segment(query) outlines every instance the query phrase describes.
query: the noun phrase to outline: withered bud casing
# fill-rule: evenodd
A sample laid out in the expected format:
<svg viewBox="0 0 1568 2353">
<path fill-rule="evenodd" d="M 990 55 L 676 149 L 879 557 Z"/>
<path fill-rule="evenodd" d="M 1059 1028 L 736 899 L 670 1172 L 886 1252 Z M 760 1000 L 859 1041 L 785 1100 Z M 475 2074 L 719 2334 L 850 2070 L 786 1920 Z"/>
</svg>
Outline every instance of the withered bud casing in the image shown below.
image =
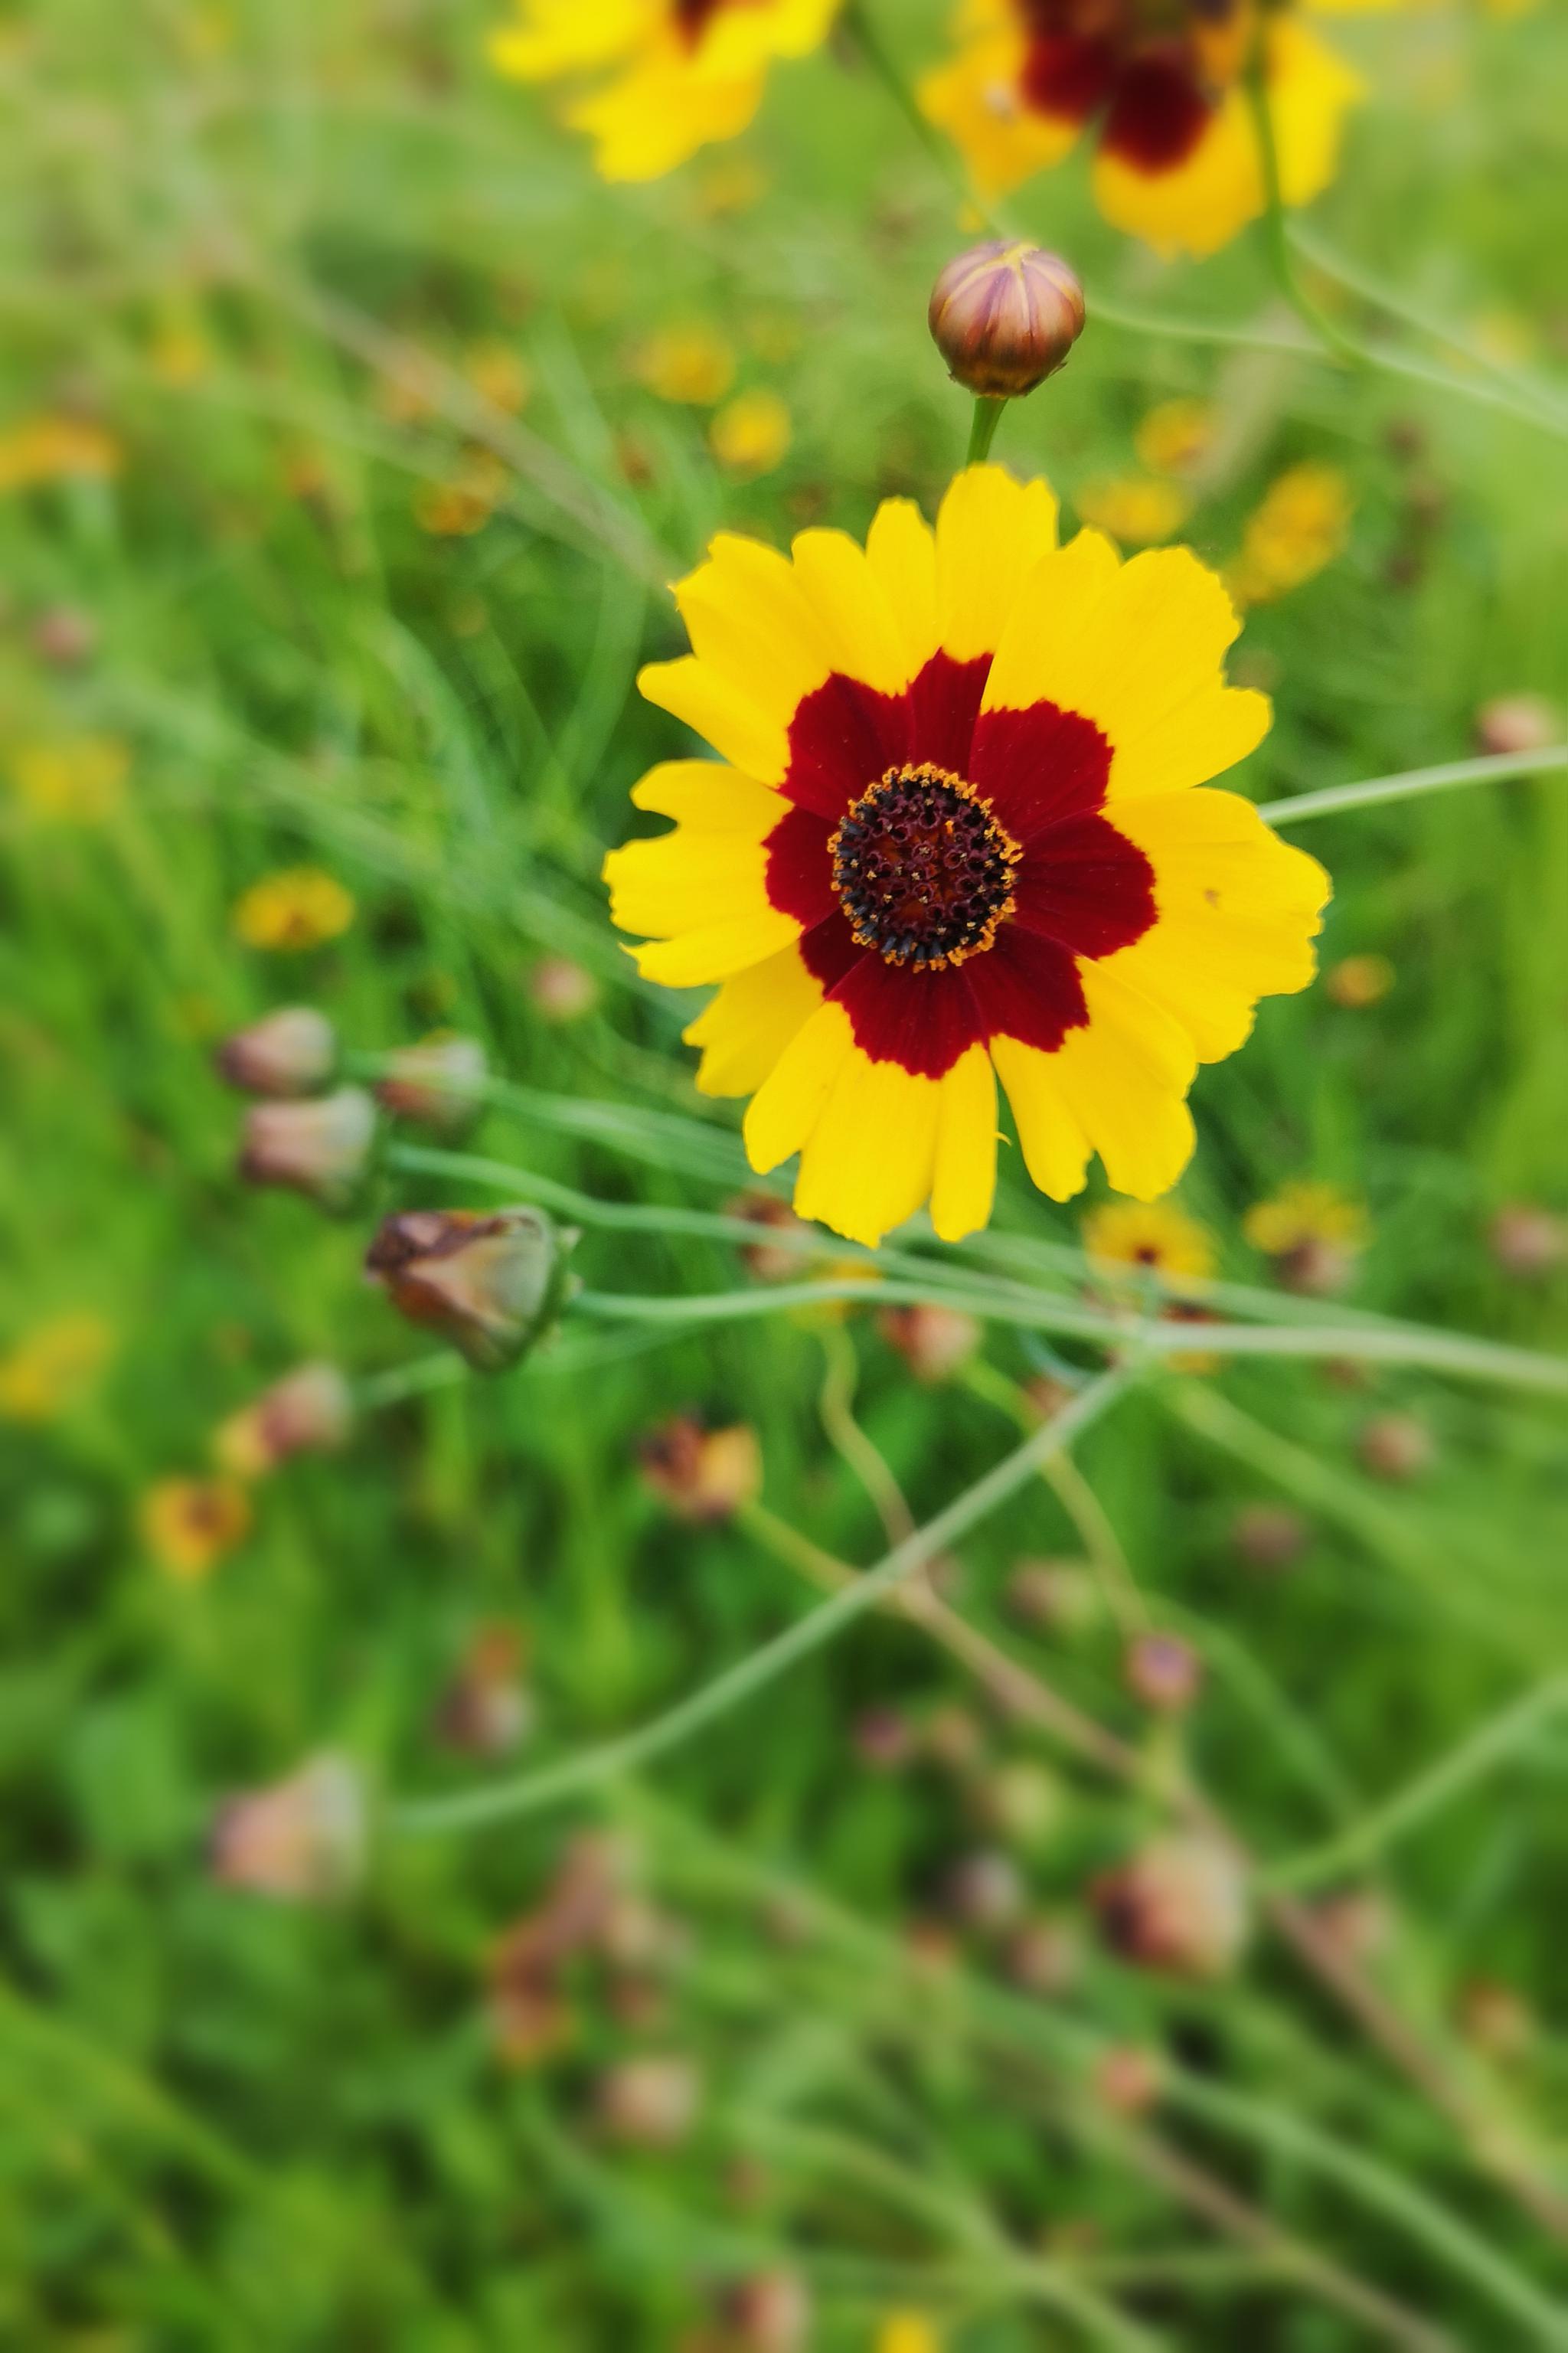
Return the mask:
<svg viewBox="0 0 1568 2353">
<path fill-rule="evenodd" d="M 1250 1923 L 1246 1887 L 1237 1857 L 1212 1836 L 1194 1834 L 1160 1840 L 1096 1883 L 1090 1894 L 1106 1943 L 1124 1960 L 1148 1969 L 1207 1979 L 1221 1978 L 1235 1967 L 1247 1943 Z"/>
<path fill-rule="evenodd" d="M 242 1092 L 283 1099 L 311 1095 L 331 1082 L 338 1063 L 338 1041 L 332 1023 L 313 1007 L 284 1008 L 237 1031 L 219 1045 L 215 1057 L 218 1072 L 226 1082 Z"/>
<path fill-rule="evenodd" d="M 213 1876 L 221 1883 L 284 1901 L 318 1903 L 347 1894 L 363 1875 L 368 1840 L 365 1793 L 356 1769 L 342 1757 L 328 1754 L 315 1757 L 283 1781 L 231 1797 L 219 1810 L 211 1834 L 209 1859 Z"/>
<path fill-rule="evenodd" d="M 935 281 L 929 307 L 930 330 L 955 381 L 977 396 L 1002 398 L 1025 396 L 1064 364 L 1085 323 L 1085 297 L 1076 274 L 1062 258 L 1022 240 L 993 239 L 969 248 L 947 264 Z"/>
<path fill-rule="evenodd" d="M 314 1100 L 258 1103 L 247 1108 L 243 1124 L 239 1175 L 249 1183 L 282 1186 L 303 1193 L 329 1210 L 342 1211 L 353 1206 L 369 1176 L 376 1138 L 376 1112 L 373 1098 L 362 1089 L 349 1087 Z"/>
<path fill-rule="evenodd" d="M 337 1366 L 321 1361 L 307 1363 L 279 1380 L 220 1425 L 214 1438 L 215 1451 L 225 1468 L 240 1479 L 262 1476 L 299 1452 L 332 1451 L 345 1443 L 353 1423 L 353 1399 L 348 1381 Z"/>
<path fill-rule="evenodd" d="M 440 1033 L 389 1054 L 374 1092 L 384 1112 L 449 1137 L 463 1133 L 480 1114 L 487 1071 L 485 1050 L 479 1040 L 451 1033 Z"/>
<path fill-rule="evenodd" d="M 567 1296 L 566 1257 L 578 1237 L 529 1205 L 491 1211 L 418 1209 L 384 1219 L 365 1259 L 366 1274 L 384 1288 L 400 1314 L 449 1340 L 477 1370 L 503 1371 L 542 1338 L 557 1319 Z"/>
<path fill-rule="evenodd" d="M 692 1415 L 676 1415 L 646 1434 L 637 1443 L 637 1461 L 645 1482 L 679 1517 L 699 1524 L 718 1524 L 757 1497 L 762 1482 L 761 1456 L 755 1431 L 746 1423 L 710 1430 Z"/>
</svg>

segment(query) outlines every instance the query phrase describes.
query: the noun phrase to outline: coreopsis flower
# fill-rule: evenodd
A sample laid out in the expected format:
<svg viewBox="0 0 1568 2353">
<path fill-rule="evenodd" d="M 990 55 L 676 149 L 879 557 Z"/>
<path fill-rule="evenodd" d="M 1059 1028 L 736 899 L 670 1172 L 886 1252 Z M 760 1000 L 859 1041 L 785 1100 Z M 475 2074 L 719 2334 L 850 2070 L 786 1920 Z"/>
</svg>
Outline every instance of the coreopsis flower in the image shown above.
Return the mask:
<svg viewBox="0 0 1568 2353">
<path fill-rule="evenodd" d="M 349 1383 L 339 1367 L 328 1361 L 308 1362 L 279 1379 L 217 1427 L 213 1442 L 215 1454 L 224 1469 L 241 1480 L 265 1476 L 299 1453 L 334 1451 L 346 1443 L 353 1426 L 353 1406 Z"/>
<path fill-rule="evenodd" d="M 1275 1277 L 1287 1287 L 1308 1295 L 1328 1296 L 1344 1289 L 1353 1277 L 1356 1262 L 1369 1238 L 1369 1222 L 1364 1206 L 1342 1189 L 1323 1180 L 1303 1179 L 1288 1183 L 1271 1197 L 1252 1206 L 1242 1219 L 1245 1240 L 1269 1259 Z"/>
<path fill-rule="evenodd" d="M 768 69 L 775 59 L 805 56 L 826 38 L 840 0 L 516 0 L 518 21 L 490 36 L 490 60 L 504 76 L 529 83 L 567 80 L 588 85 L 563 110 L 566 124 L 594 140 L 595 167 L 606 181 L 644 181 L 665 175 L 707 143 L 729 139 L 747 129 L 761 103 Z"/>
<path fill-rule="evenodd" d="M 336 1070 L 339 1051 L 337 1035 L 331 1019 L 312 1007 L 280 1008 L 224 1039 L 216 1051 L 215 1060 L 220 1076 L 238 1092 L 281 1099 L 309 1095 L 329 1083 Z"/>
<path fill-rule="evenodd" d="M 327 1902 L 350 1893 L 363 1873 L 368 1841 L 365 1796 L 358 1772 L 345 1758 L 328 1753 L 312 1758 L 282 1781 L 229 1798 L 218 1811 L 210 1837 L 209 1867 L 218 1883 L 287 1902 Z"/>
<path fill-rule="evenodd" d="M 741 393 L 717 412 L 710 426 L 709 439 L 714 457 L 724 471 L 740 480 L 752 480 L 774 471 L 789 451 L 793 430 L 789 409 L 780 395 L 764 387 Z"/>
<path fill-rule="evenodd" d="M 495 1372 L 507 1368 L 548 1334 L 559 1317 L 570 1283 L 565 1261 L 578 1236 L 529 1205 L 489 1210 L 418 1210 L 385 1219 L 365 1256 L 365 1270 L 405 1318 L 448 1339 L 478 1371 Z"/>
<path fill-rule="evenodd" d="M 1214 1240 L 1208 1229 L 1173 1201 L 1162 1200 L 1146 1203 L 1121 1202 L 1103 1204 L 1084 1218 L 1082 1231 L 1085 1251 L 1095 1267 L 1102 1271 L 1147 1271 L 1170 1285 L 1205 1281 L 1214 1272 L 1215 1254 Z"/>
<path fill-rule="evenodd" d="M 1225 1976 L 1237 1961 L 1249 1932 L 1248 1906 L 1239 1862 L 1231 1851 L 1213 1837 L 1187 1835 L 1161 1839 L 1097 1883 L 1090 1894 L 1105 1940 L 1119 1956 L 1141 1968 L 1205 1978 Z"/>
<path fill-rule="evenodd" d="M 440 538 L 472 537 L 490 521 L 507 489 L 508 474 L 504 462 L 486 448 L 467 451 L 454 470 L 443 479 L 422 482 L 414 493 L 413 507 L 416 522 L 428 535 Z"/>
<path fill-rule="evenodd" d="M 376 1141 L 376 1111 L 373 1098 L 363 1089 L 345 1086 L 328 1095 L 310 1100 L 257 1102 L 248 1107 L 244 1116 L 238 1173 L 247 1183 L 284 1187 L 302 1193 L 331 1212 L 351 1208 L 363 1191 L 371 1173 Z"/>
<path fill-rule="evenodd" d="M 1393 987 L 1395 976 L 1393 964 L 1386 956 L 1375 954 L 1363 954 L 1344 957 L 1328 968 L 1324 977 L 1325 992 L 1333 1003 L 1344 1009 L 1367 1010 L 1381 1002 Z"/>
<path fill-rule="evenodd" d="M 509 415 L 520 414 L 527 405 L 533 389 L 532 370 L 513 345 L 498 338 L 475 343 L 464 354 L 461 371 L 470 385 L 492 406 Z"/>
<path fill-rule="evenodd" d="M 1238 603 L 1244 607 L 1270 602 L 1310 581 L 1342 552 L 1348 539 L 1354 501 L 1348 482 L 1339 469 L 1315 461 L 1305 461 L 1288 470 L 1275 480 L 1244 528 L 1241 550 L 1226 571 L 1226 581 Z"/>
<path fill-rule="evenodd" d="M 721 759 L 666 762 L 633 788 L 637 806 L 676 819 L 676 831 L 614 851 L 605 865 L 615 921 L 648 940 L 634 951 L 644 976 L 675 987 L 721 984 L 685 1036 L 704 1050 L 697 1084 L 709 1094 L 752 1094 L 744 1142 L 759 1173 L 801 1153 L 795 1209 L 872 1245 L 929 1199 L 936 1233 L 956 1240 L 987 1222 L 994 1187 L 997 1076 L 1008 1092 L 1028 1174 L 1055 1199 L 1074 1194 L 1097 1150 L 1115 1189 L 1151 1199 L 1174 1184 L 1195 1140 L 1185 1099 L 1199 1061 L 1223 1059 L 1246 1039 L 1258 997 L 1305 987 L 1328 880 L 1314 860 L 1270 833 L 1247 800 L 1201 786 L 1257 745 L 1270 722 L 1267 698 L 1226 685 L 1221 661 L 1239 626 L 1221 584 L 1185 549 L 1120 557 L 1092 531 L 1058 548 L 1052 491 L 980 465 L 953 482 L 932 531 L 908 501 L 884 502 L 863 550 L 840 531 L 805 531 L 788 556 L 728 534 L 675 593 L 695 651 L 641 672 L 643 693 L 709 737 Z"/>
<path fill-rule="evenodd" d="M 714 1524 L 726 1519 L 758 1495 L 762 1481 L 761 1456 L 755 1431 L 746 1423 L 710 1430 L 690 1415 L 677 1415 L 647 1434 L 637 1447 L 637 1461 L 645 1482 L 679 1517 L 699 1524 Z"/>
<path fill-rule="evenodd" d="M 984 1339 L 984 1326 L 968 1313 L 929 1303 L 884 1309 L 877 1320 L 883 1338 L 903 1357 L 917 1379 L 929 1384 L 941 1384 L 956 1372 L 976 1353 Z"/>
<path fill-rule="evenodd" d="M 123 455 L 119 440 L 100 423 L 67 414 L 47 414 L 24 419 L 0 431 L 0 492 L 28 489 L 60 481 L 102 481 L 113 479 L 121 470 Z"/>
<path fill-rule="evenodd" d="M 1127 475 L 1093 480 L 1080 488 L 1075 501 L 1080 519 L 1124 546 L 1142 547 L 1167 542 L 1184 525 L 1192 511 L 1192 499 L 1177 481 L 1151 475 Z"/>
<path fill-rule="evenodd" d="M 0 1419 L 33 1425 L 45 1425 L 70 1412 L 89 1396 L 112 1355 L 116 1339 L 111 1326 L 98 1315 L 86 1312 L 55 1315 L 21 1336 L 0 1358 Z"/>
<path fill-rule="evenodd" d="M 10 755 L 10 776 L 16 797 L 36 818 L 60 822 L 93 824 L 110 818 L 122 803 L 131 766 L 130 748 L 118 738 L 96 734 L 21 744 Z"/>
<path fill-rule="evenodd" d="M 1157 404 L 1143 418 L 1133 435 L 1134 448 L 1141 463 L 1153 473 L 1186 477 L 1200 469 L 1214 445 L 1216 428 L 1215 412 L 1207 402 L 1189 397 L 1176 397 Z"/>
<path fill-rule="evenodd" d="M 487 1071 L 486 1050 L 479 1040 L 451 1033 L 439 1033 L 388 1055 L 374 1092 L 384 1111 L 447 1137 L 459 1134 L 471 1125 L 481 1111 Z"/>
<path fill-rule="evenodd" d="M 252 1509 L 244 1490 L 231 1479 L 174 1477 L 157 1481 L 142 1496 L 138 1514 L 142 1541 L 161 1569 L 179 1583 L 199 1583 L 245 1538 L 251 1525 Z"/>
<path fill-rule="evenodd" d="M 353 923 L 355 908 L 353 897 L 333 877 L 316 868 L 300 867 L 279 871 L 252 884 L 235 903 L 231 920 L 235 934 L 247 945 L 265 951 L 289 953 L 310 950 L 343 934 Z"/>
<path fill-rule="evenodd" d="M 994 196 L 1063 159 L 1087 130 L 1096 142 L 1092 183 L 1096 204 L 1108 221 L 1165 253 L 1206 254 L 1224 245 L 1266 208 L 1263 162 L 1245 79 L 1255 43 L 1260 42 L 1284 202 L 1296 206 L 1316 195 L 1333 175 L 1343 114 L 1361 90 L 1358 78 L 1286 7 L 1265 10 L 1249 0 L 961 0 L 954 20 L 955 55 L 921 81 L 919 98 L 925 115 L 956 141 L 979 190 Z"/>
<path fill-rule="evenodd" d="M 711 406 L 722 399 L 733 382 L 737 364 L 733 346 L 715 329 L 698 323 L 664 328 L 650 335 L 634 355 L 634 371 L 641 384 L 658 397 L 674 406 Z"/>
</svg>

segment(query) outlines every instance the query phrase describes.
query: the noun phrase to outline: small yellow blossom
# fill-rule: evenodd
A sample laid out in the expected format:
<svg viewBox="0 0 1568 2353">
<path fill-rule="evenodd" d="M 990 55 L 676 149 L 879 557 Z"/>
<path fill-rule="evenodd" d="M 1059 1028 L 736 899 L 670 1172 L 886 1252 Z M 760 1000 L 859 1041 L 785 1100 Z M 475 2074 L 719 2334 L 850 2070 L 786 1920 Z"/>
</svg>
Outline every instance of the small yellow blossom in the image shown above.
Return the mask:
<svg viewBox="0 0 1568 2353">
<path fill-rule="evenodd" d="M 131 765 L 129 748 L 116 737 L 91 735 L 20 745 L 11 755 L 10 775 L 17 797 L 39 818 L 91 824 L 108 818 L 121 804 Z"/>
<path fill-rule="evenodd" d="M 1329 1244 L 1352 1251 L 1364 1247 L 1370 1231 L 1365 1205 L 1341 1188 L 1322 1180 L 1302 1179 L 1287 1184 L 1269 1198 L 1253 1205 L 1243 1218 L 1243 1232 L 1248 1243 L 1269 1257 L 1283 1258 L 1304 1246 Z"/>
<path fill-rule="evenodd" d="M 45 415 L 23 420 L 0 433 L 0 491 L 26 489 L 60 480 L 110 480 L 120 472 L 122 454 L 119 442 L 105 427 L 90 420 L 62 415 Z"/>
<path fill-rule="evenodd" d="M 1241 550 L 1226 576 L 1236 600 L 1244 606 L 1271 601 L 1310 580 L 1341 553 L 1347 543 L 1354 500 L 1343 473 L 1326 463 L 1305 461 L 1291 468 L 1275 480 L 1246 526 Z"/>
<path fill-rule="evenodd" d="M 499 339 L 489 339 L 471 344 L 464 356 L 463 372 L 468 383 L 490 406 L 510 415 L 521 414 L 531 396 L 533 382 L 531 370 L 512 345 Z"/>
<path fill-rule="evenodd" d="M 1106 1203 L 1092 1210 L 1082 1222 L 1084 1247 L 1091 1261 L 1102 1269 L 1148 1269 L 1169 1282 L 1205 1280 L 1214 1272 L 1215 1255 L 1214 1240 L 1208 1229 L 1170 1199 L 1143 1203 L 1129 1200 Z"/>
<path fill-rule="evenodd" d="M 1143 419 L 1134 435 L 1134 447 L 1141 463 L 1152 472 L 1186 475 L 1194 471 L 1206 457 L 1215 438 L 1215 417 L 1208 404 L 1196 398 L 1173 398 L 1158 404 Z"/>
<path fill-rule="evenodd" d="M 736 357 L 730 344 L 713 328 L 695 324 L 661 330 L 648 338 L 636 353 L 635 371 L 640 382 L 658 398 L 673 404 L 712 406 L 723 398 L 734 380 Z"/>
<path fill-rule="evenodd" d="M 469 452 L 458 471 L 445 480 L 423 483 L 415 495 L 415 516 L 421 528 L 435 537 L 462 537 L 473 535 L 489 521 L 504 491 L 507 478 L 505 466 L 489 450 L 480 449 Z"/>
<path fill-rule="evenodd" d="M 184 1584 L 199 1582 L 244 1539 L 252 1523 L 251 1507 L 243 1489 L 231 1480 L 172 1477 L 155 1482 L 142 1496 L 138 1518 L 144 1545 L 159 1567 L 171 1577 Z"/>
<path fill-rule="evenodd" d="M 942 2340 L 933 2324 L 923 2315 L 911 2311 L 891 2312 L 880 2322 L 876 2339 L 876 2353 L 942 2353 Z"/>
<path fill-rule="evenodd" d="M 1330 967 L 1324 977 L 1325 991 L 1335 1004 L 1346 1009 L 1365 1010 L 1384 1000 L 1394 984 L 1394 967 L 1386 956 L 1375 954 L 1363 954 L 1345 957 Z"/>
<path fill-rule="evenodd" d="M 1153 476 L 1129 476 L 1101 479 L 1083 486 L 1076 499 L 1079 519 L 1124 545 L 1146 546 L 1168 540 L 1184 524 L 1193 505 L 1188 493 L 1176 482 Z"/>
<path fill-rule="evenodd" d="M 156 379 L 172 388 L 181 388 L 198 382 L 211 372 L 214 363 L 214 349 L 197 320 L 175 314 L 163 318 L 157 325 L 148 350 L 148 363 Z"/>
<path fill-rule="evenodd" d="M 113 1352 L 114 1337 L 110 1325 L 93 1314 L 76 1313 L 49 1319 L 21 1338 L 0 1360 L 0 1419 L 34 1424 L 48 1423 L 69 1411 L 88 1395 Z"/>
<path fill-rule="evenodd" d="M 316 868 L 301 867 L 279 871 L 260 880 L 243 893 L 233 909 L 232 926 L 236 934 L 246 945 L 272 952 L 292 952 L 311 949 L 343 934 L 354 919 L 355 906 L 353 897 L 334 878 Z"/>
<path fill-rule="evenodd" d="M 715 415 L 710 428 L 710 443 L 717 461 L 729 473 L 742 480 L 752 480 L 774 470 L 786 456 L 792 438 L 792 422 L 787 406 L 775 392 L 763 388 L 740 393 Z"/>
</svg>

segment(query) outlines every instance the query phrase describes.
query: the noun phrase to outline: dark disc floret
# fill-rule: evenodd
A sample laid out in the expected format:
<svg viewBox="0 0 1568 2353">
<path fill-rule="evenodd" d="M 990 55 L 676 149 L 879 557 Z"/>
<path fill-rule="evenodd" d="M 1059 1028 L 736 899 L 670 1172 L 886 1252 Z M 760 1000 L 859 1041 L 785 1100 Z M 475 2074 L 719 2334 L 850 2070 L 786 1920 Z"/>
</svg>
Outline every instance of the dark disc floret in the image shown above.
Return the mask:
<svg viewBox="0 0 1568 2353">
<path fill-rule="evenodd" d="M 858 943 L 894 965 L 933 970 L 958 964 L 991 946 L 998 926 L 1014 910 L 1013 876 L 1022 850 L 992 815 L 990 807 L 963 778 L 932 765 L 891 767 L 853 802 L 830 840 L 834 887 Z"/>
</svg>

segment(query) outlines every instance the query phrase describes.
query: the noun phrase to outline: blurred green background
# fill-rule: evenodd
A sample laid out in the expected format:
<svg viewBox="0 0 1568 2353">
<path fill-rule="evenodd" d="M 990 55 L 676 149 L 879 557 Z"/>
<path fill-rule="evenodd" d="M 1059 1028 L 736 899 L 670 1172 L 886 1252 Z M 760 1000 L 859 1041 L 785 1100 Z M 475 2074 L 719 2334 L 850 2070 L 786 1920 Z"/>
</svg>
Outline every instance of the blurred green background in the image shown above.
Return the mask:
<svg viewBox="0 0 1568 2353">
<path fill-rule="evenodd" d="M 609 931 L 597 875 L 674 723 L 640 704 L 638 660 L 678 649 L 662 584 L 720 525 L 860 529 L 889 493 L 928 507 L 961 458 L 968 420 L 924 323 L 934 269 L 961 240 L 952 191 L 847 48 L 778 69 L 760 124 L 662 184 L 610 190 L 534 97 L 497 81 L 474 0 L 78 0 L 0 16 L 0 2344 L 74 2348 L 1501 2348 L 1568 2343 L 1568 1463 L 1560 1401 L 1423 1371 L 1247 1359 L 1143 1385 L 1075 1451 L 977 1528 L 943 1567 L 938 1605 L 994 1649 L 870 1616 L 670 1755 L 558 1808 L 445 1837 L 402 1835 L 382 1809 L 533 1767 L 647 1720 L 797 1618 L 822 1554 L 865 1566 L 900 1520 L 864 1439 L 927 1519 L 1017 1440 L 1021 1383 L 1072 1381 L 1095 1353 L 999 1324 L 937 1380 L 862 1306 L 754 1314 L 705 1328 L 571 1320 L 553 1348 L 490 1383 L 438 1385 L 360 1264 L 377 1213 L 499 1197 L 459 1179 L 390 1169 L 342 1221 L 233 1175 L 237 1103 L 212 1049 L 280 1004 L 328 1012 L 365 1057 L 447 1028 L 481 1039 L 504 1084 L 468 1147 L 605 1203 L 722 1210 L 747 1184 L 733 1107 L 703 1103 L 678 1038 L 700 1000 L 646 991 Z M 1429 384 L 1299 355 L 1258 245 L 1172 269 L 1098 221 L 1076 165 L 1034 183 L 1013 215 L 1073 259 L 1091 323 L 1069 368 L 1004 422 L 997 455 L 1051 476 L 1070 512 L 1149 510 L 1151 412 L 1203 403 L 1203 461 L 1154 511 L 1224 565 L 1274 482 L 1300 464 L 1344 510 L 1321 570 L 1250 614 L 1232 674 L 1268 685 L 1278 722 L 1242 784 L 1260 799 L 1462 756 L 1496 697 L 1563 693 L 1568 461 L 1562 439 L 1472 395 L 1500 380 L 1562 385 L 1568 26 L 1447 8 L 1335 26 L 1371 85 L 1314 228 L 1454 344 L 1406 340 L 1459 381 Z M 1349 814 L 1301 829 L 1334 872 L 1315 990 L 1266 1004 L 1249 1048 L 1205 1074 L 1184 1207 L 1213 1230 L 1224 1276 L 1275 1281 L 1242 1219 L 1283 1184 L 1331 1184 L 1365 1208 L 1345 1305 L 1551 1352 L 1564 1342 L 1568 797 L 1559 775 Z M 1139 1968 L 1107 1949 L 1090 1893 L 1202 1788 L 1259 1863 L 1252 1936 L 1237 1965 L 1208 1979 Z M 335 1902 L 289 1905 L 222 1882 L 208 1844 L 224 1793 L 270 1783 L 330 1752 L 373 1792 L 363 1883 Z M 159 1538 L 172 1479 L 211 1479 L 214 1430 L 301 1360 L 326 1358 L 368 1392 L 348 1447 L 257 1483 L 194 1566 Z M 678 1411 L 756 1431 L 762 1504 L 709 1525 L 675 1513 L 637 1472 L 638 1441 Z M 731 1240 L 591 1229 L 575 1253 L 597 1293 L 706 1295 L 753 1285 Z M 1062 1212 L 1005 1173 L 993 1268 L 1077 1297 L 1081 1205 Z M 319 868 L 348 893 L 348 921 L 297 951 L 245 937 L 259 880 Z M 1205 1670 L 1195 1703 L 1152 1710 L 1129 1687 L 1129 1582 Z M 882 0 L 887 46 L 911 73 L 934 56 L 942 12 Z M 1345 1835 L 1346 1858 L 1301 1882 L 1302 1917 L 1267 1902 L 1266 1874 Z M 1382 1809 L 1458 1760 L 1440 1800 L 1391 1831 Z M 1084 1720 L 1123 1743 L 1124 1770 L 1097 1766 Z"/>
</svg>

